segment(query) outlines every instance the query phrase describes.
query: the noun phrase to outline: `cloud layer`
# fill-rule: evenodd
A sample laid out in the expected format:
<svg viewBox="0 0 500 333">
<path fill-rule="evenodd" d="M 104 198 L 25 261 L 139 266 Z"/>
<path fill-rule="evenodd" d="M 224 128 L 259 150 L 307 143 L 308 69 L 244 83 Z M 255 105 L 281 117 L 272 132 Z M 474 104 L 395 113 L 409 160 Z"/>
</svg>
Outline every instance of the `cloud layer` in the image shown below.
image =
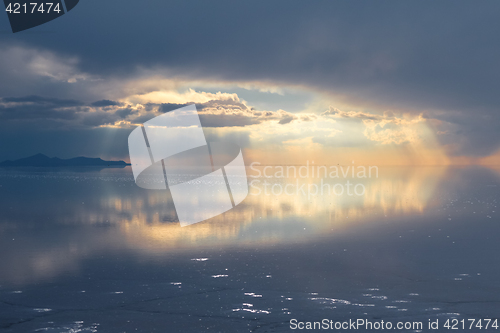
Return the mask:
<svg viewBox="0 0 500 333">
<path fill-rule="evenodd" d="M 331 134 L 346 146 L 380 144 L 387 145 L 425 142 L 443 147 L 449 155 L 486 156 L 500 150 L 500 97 L 495 86 L 500 78 L 500 45 L 498 41 L 500 2 L 484 1 L 479 4 L 466 1 L 361 3 L 338 1 L 308 3 L 296 1 L 208 2 L 204 1 L 154 2 L 139 5 L 134 1 L 89 1 L 82 3 L 68 15 L 33 30 L 39 33 L 0 34 L 0 117 L 3 128 L 10 126 L 32 131 L 38 127 L 62 130 L 75 129 L 92 131 L 102 126 L 122 130 L 175 107 L 189 103 L 200 105 L 202 123 L 213 129 L 238 128 L 242 131 L 256 126 L 276 134 L 276 140 L 332 145 Z M 277 93 L 284 87 L 293 87 L 315 94 L 319 106 L 313 111 L 291 112 L 282 107 L 269 109 L 256 107 L 224 87 L 230 85 Z M 319 119 L 329 125 L 329 133 L 322 128 Z M 261 137 L 264 133 L 253 133 L 253 137 Z M 207 89 L 185 89 L 202 86 Z M 315 135 L 308 133 L 317 127 Z"/>
</svg>

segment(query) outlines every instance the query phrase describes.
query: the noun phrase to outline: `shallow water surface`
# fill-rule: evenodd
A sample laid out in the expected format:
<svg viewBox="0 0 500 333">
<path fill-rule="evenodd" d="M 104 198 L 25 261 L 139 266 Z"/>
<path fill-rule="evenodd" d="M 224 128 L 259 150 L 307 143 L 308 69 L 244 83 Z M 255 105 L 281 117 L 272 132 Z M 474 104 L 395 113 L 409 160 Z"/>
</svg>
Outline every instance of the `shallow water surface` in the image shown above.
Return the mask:
<svg viewBox="0 0 500 333">
<path fill-rule="evenodd" d="M 496 169 L 423 167 L 417 168 L 380 167 L 378 177 L 350 180 L 364 185 L 364 195 L 356 195 L 292 191 L 298 180 L 291 177 L 269 179 L 249 172 L 250 194 L 243 203 L 223 215 L 186 227 L 179 226 L 172 200 L 165 191 L 149 191 L 136 187 L 129 167 L 122 169 L 82 169 L 76 170 L 0 169 L 0 331 L 11 332 L 290 332 L 290 320 L 317 321 L 326 318 L 336 321 L 363 318 L 369 320 L 427 322 L 431 320 L 497 318 L 500 308 L 499 230 L 500 173 Z M 318 185 L 344 183 L 346 179 L 309 177 L 299 182 Z M 289 183 L 288 194 L 278 192 Z M 267 194 L 263 186 L 264 180 L 269 182 Z"/>
</svg>

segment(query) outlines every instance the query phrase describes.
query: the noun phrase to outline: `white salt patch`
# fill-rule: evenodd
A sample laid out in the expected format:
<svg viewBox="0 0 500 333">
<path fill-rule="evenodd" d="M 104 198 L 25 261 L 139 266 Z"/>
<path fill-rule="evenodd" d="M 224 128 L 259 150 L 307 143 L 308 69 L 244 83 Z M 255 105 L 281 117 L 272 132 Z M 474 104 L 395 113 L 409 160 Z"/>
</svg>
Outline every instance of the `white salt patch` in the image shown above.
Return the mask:
<svg viewBox="0 0 500 333">
<path fill-rule="evenodd" d="M 254 309 L 242 308 L 240 309 L 233 309 L 233 311 L 244 311 L 259 314 L 268 314 L 272 313 L 270 311 Z"/>
<path fill-rule="evenodd" d="M 33 309 L 33 310 L 40 313 L 44 312 L 48 312 L 52 311 L 52 309 L 46 308 L 37 308 Z"/>
<path fill-rule="evenodd" d="M 375 299 L 387 300 L 387 296 L 373 296 L 370 298 Z"/>
<path fill-rule="evenodd" d="M 351 304 L 349 301 L 340 299 L 328 298 L 321 297 L 319 298 L 308 298 L 313 301 L 318 301 L 318 302 L 323 304 L 328 303 L 333 304 L 338 303 L 347 305 Z M 287 300 L 292 300 L 292 298 L 287 298 Z"/>
</svg>

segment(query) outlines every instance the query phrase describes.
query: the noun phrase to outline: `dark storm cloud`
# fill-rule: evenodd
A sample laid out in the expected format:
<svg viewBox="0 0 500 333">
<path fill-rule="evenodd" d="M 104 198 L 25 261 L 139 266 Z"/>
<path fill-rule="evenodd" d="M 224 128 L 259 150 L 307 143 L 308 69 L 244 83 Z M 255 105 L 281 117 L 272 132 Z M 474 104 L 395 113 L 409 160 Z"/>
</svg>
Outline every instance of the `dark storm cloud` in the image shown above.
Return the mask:
<svg viewBox="0 0 500 333">
<path fill-rule="evenodd" d="M 116 111 L 115 110 L 115 114 L 122 118 L 123 119 L 127 118 L 127 117 L 136 113 L 137 113 L 137 111 L 129 108 L 123 108 L 125 109 L 120 109 Z"/>
<path fill-rule="evenodd" d="M 51 29 L 58 34 L 1 34 L 0 42 L 7 45 L 30 45 L 50 50 L 58 54 L 77 56 L 80 60 L 79 69 L 92 75 L 124 78 L 134 74 L 134 68 L 168 69 L 170 74 L 200 79 L 204 78 L 245 81 L 252 80 L 305 85 L 341 96 L 352 102 L 379 104 L 381 108 L 427 110 L 431 119 L 438 114 L 431 110 L 440 110 L 441 126 L 454 127 L 441 138 L 453 141 L 461 135 L 462 144 L 456 153 L 477 154 L 478 143 L 484 155 L 499 147 L 500 136 L 491 123 L 500 123 L 497 107 L 500 103 L 497 85 L 500 79 L 500 45 L 498 41 L 500 1 L 416 1 L 412 2 L 390 1 L 365 2 L 357 1 L 176 1 L 137 2 L 132 0 L 110 1 L 86 0 L 68 15 L 36 29 Z"/>
<path fill-rule="evenodd" d="M 499 99 L 487 85 L 495 82 L 500 70 L 497 65 L 500 48 L 495 41 L 500 25 L 498 18 L 500 3 L 486 0 L 480 4 L 465 1 L 411 2 L 381 1 L 377 2 L 335 1 L 304 2 L 292 1 L 253 1 L 243 2 L 225 1 L 211 2 L 203 1 L 157 2 L 139 5 L 133 0 L 111 1 L 96 1 L 88 0 L 66 20 L 49 23 L 58 33 L 58 38 L 29 34 L 3 35 L 2 40 L 22 41 L 68 54 L 80 55 L 82 69 L 89 72 L 123 75 L 137 66 L 165 66 L 187 75 L 214 76 L 231 79 L 280 80 L 311 85 L 326 89 L 334 88 L 351 94 L 363 92 L 362 98 L 397 103 L 427 104 L 431 102 L 437 106 L 455 107 L 480 101 L 496 106 Z M 461 101 L 453 100 L 449 96 L 460 97 Z M 96 6 L 100 11 L 101 15 L 96 15 Z"/>
<path fill-rule="evenodd" d="M 30 95 L 32 96 L 16 97 L 5 97 L 0 99 L 3 103 L 21 103 L 26 104 L 30 103 L 43 106 L 54 107 L 65 107 L 80 106 L 84 104 L 81 101 L 63 99 L 40 97 L 42 96 Z"/>
<path fill-rule="evenodd" d="M 90 105 L 97 107 L 118 106 L 122 104 L 120 103 L 115 101 L 107 100 L 101 100 L 99 101 L 94 102 Z"/>
<path fill-rule="evenodd" d="M 83 102 L 72 100 L 68 100 L 52 98 L 45 98 L 38 96 L 26 96 L 24 97 L 8 97 L 0 98 L 0 118 L 4 127 L 10 127 L 12 122 L 19 124 L 26 124 L 35 123 L 41 128 L 51 129 L 54 128 L 62 128 L 66 129 L 75 128 L 89 128 L 112 124 L 127 117 L 136 113 L 137 111 L 129 108 L 121 107 L 123 108 L 116 107 L 109 109 L 114 105 L 107 105 L 103 111 L 104 103 L 100 103 L 98 107 L 93 107 L 85 106 Z"/>
<path fill-rule="evenodd" d="M 194 103 L 177 104 L 179 103 L 162 103 L 161 105 L 160 103 L 158 110 L 160 113 L 164 113 L 172 111 L 176 109 L 184 107 Z M 200 109 L 198 106 L 198 110 Z"/>
<path fill-rule="evenodd" d="M 28 96 L 26 97 L 12 97 L 0 98 L 0 120 L 6 121 L 8 120 L 31 121 L 37 121 L 41 119 L 60 120 L 73 120 L 77 118 L 77 113 L 87 111 L 84 109 L 79 107 L 84 104 L 78 101 L 49 98 L 45 98 L 37 96 Z"/>
</svg>

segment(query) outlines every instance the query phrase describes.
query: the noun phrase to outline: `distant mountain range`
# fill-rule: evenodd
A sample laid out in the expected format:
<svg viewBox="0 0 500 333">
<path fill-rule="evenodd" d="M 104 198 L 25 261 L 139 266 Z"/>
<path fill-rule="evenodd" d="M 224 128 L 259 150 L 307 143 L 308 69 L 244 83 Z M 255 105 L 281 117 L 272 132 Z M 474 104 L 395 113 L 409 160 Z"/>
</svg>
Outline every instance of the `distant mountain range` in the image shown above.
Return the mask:
<svg viewBox="0 0 500 333">
<path fill-rule="evenodd" d="M 106 161 L 99 158 L 77 157 L 69 159 L 62 159 L 55 157 L 51 158 L 45 155 L 41 154 L 37 154 L 29 157 L 16 160 L 13 161 L 9 160 L 0 163 L 0 167 L 70 167 L 85 166 L 108 167 L 124 167 L 131 164 L 129 164 L 123 161 Z"/>
</svg>

